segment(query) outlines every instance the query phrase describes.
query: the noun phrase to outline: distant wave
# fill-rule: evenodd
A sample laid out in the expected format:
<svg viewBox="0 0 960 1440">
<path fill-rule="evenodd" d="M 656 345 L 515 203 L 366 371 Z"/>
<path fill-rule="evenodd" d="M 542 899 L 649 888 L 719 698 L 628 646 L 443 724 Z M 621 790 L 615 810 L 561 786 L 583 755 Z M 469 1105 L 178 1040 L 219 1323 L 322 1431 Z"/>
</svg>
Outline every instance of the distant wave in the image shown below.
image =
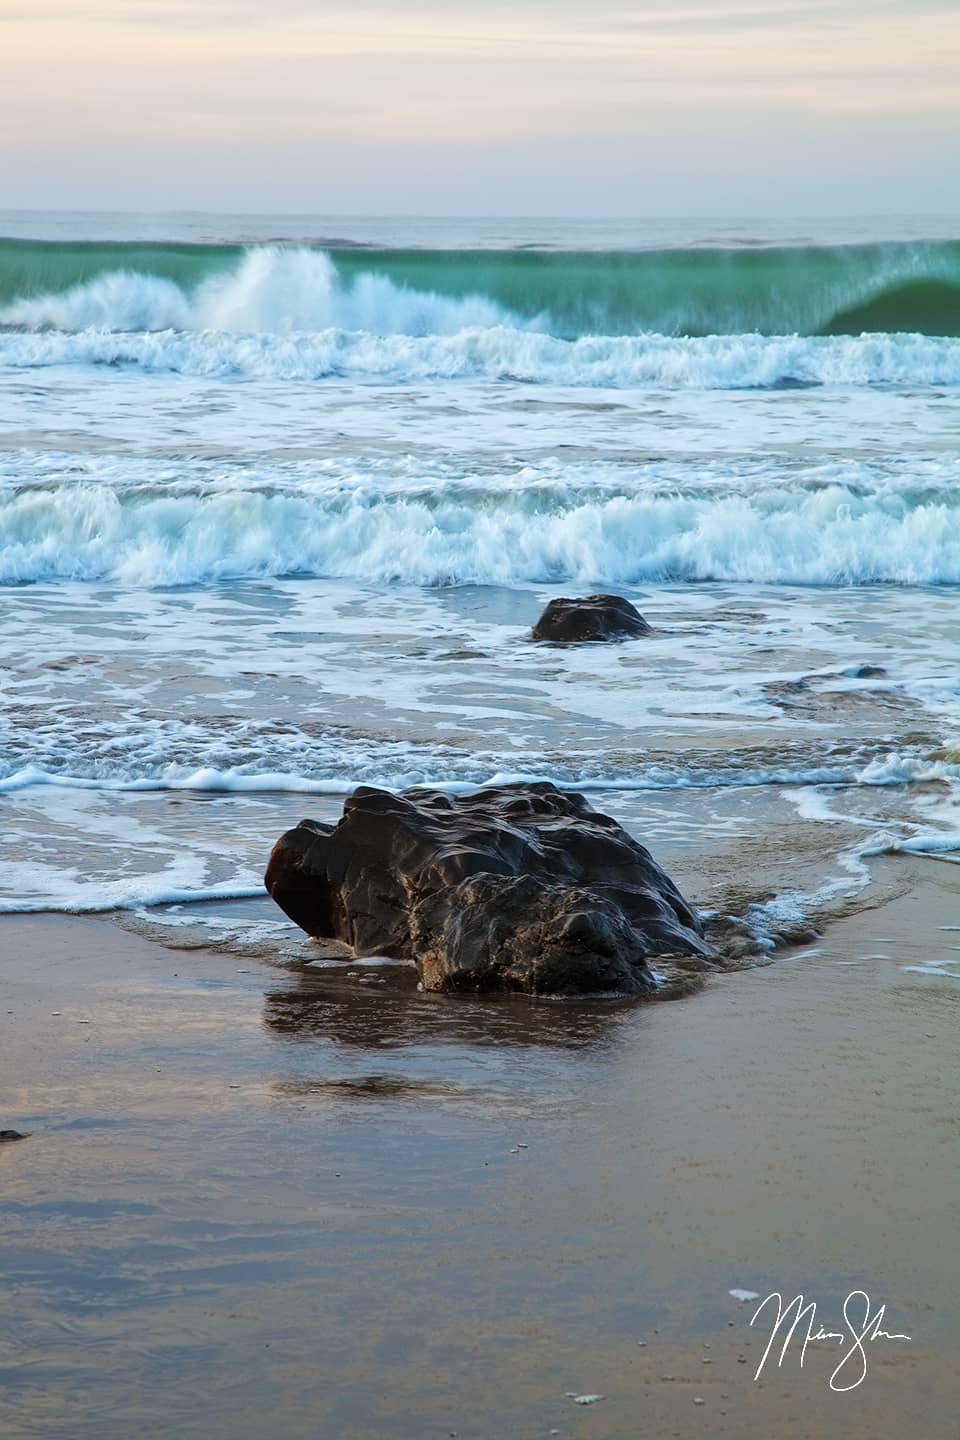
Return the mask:
<svg viewBox="0 0 960 1440">
<path fill-rule="evenodd" d="M 415 493 L 385 493 L 342 485 L 326 491 L 182 488 L 166 496 L 152 487 L 114 488 L 88 480 L 0 491 L 0 580 L 7 583 L 67 579 L 101 580 L 151 586 L 243 577 L 294 575 L 356 578 L 364 581 L 437 584 L 546 582 L 619 583 L 689 580 L 753 581 L 833 585 L 884 582 L 907 584 L 960 583 L 960 490 L 928 487 L 911 497 L 894 490 L 867 492 L 838 483 L 812 489 L 787 484 L 738 495 L 621 493 L 571 486 L 458 489 L 441 485 Z"/>
<path fill-rule="evenodd" d="M 573 340 L 588 336 L 622 337 L 895 333 L 960 336 L 960 241 L 820 247 L 545 253 L 519 251 L 323 250 L 302 246 L 212 246 L 134 243 L 71 243 L 0 240 L 0 324 L 74 331 L 93 326 L 117 331 L 212 330 L 279 335 L 335 329 L 417 337 L 454 334 L 464 328 L 503 326 Z"/>
<path fill-rule="evenodd" d="M 301 248 L 260 247 L 240 254 L 234 267 L 208 276 L 192 288 L 160 275 L 129 270 L 110 270 L 65 289 L 14 298 L 0 312 L 0 322 L 33 330 L 82 331 L 92 328 L 123 332 L 149 331 L 221 331 L 236 334 L 290 335 L 335 329 L 405 336 L 451 335 L 472 327 L 522 324 L 506 307 L 480 294 L 450 296 L 396 284 L 386 274 L 363 272 L 346 283 L 327 253 Z"/>
</svg>

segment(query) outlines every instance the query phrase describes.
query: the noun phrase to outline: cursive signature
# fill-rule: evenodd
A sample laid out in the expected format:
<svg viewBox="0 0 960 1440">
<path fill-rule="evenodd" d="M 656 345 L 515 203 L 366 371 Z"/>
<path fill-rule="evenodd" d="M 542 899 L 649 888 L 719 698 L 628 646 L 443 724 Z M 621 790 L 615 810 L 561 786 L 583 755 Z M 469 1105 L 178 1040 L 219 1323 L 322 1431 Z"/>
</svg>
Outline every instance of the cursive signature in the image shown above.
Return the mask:
<svg viewBox="0 0 960 1440">
<path fill-rule="evenodd" d="M 776 1318 L 754 1379 L 758 1381 L 777 1340 L 782 1339 L 777 1368 L 782 1366 L 795 1332 L 801 1330 L 800 1368 L 803 1368 L 807 1347 L 812 1342 L 831 1342 L 848 1347 L 829 1378 L 829 1389 L 841 1393 L 856 1389 L 867 1376 L 866 1345 L 880 1340 L 909 1341 L 910 1335 L 887 1331 L 883 1327 L 886 1305 L 881 1305 L 874 1313 L 866 1291 L 856 1290 L 849 1293 L 843 1304 L 844 1331 L 826 1330 L 817 1320 L 817 1305 L 815 1301 L 805 1303 L 803 1295 L 798 1295 L 786 1305 L 780 1292 L 772 1292 L 759 1304 L 750 1321 L 752 1327 L 767 1307 L 775 1305 Z"/>
</svg>

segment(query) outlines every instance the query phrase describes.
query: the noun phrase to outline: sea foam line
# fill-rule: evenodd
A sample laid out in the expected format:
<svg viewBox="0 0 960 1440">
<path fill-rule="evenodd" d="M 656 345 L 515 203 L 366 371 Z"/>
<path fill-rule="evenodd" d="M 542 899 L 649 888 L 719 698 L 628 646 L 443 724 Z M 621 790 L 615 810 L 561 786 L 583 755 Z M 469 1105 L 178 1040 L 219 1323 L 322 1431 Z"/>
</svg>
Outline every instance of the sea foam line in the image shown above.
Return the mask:
<svg viewBox="0 0 960 1440">
<path fill-rule="evenodd" d="M 685 338 L 652 334 L 563 340 L 541 332 L 498 323 L 418 336 L 336 328 L 288 334 L 165 329 L 154 332 L 118 333 L 102 328 L 0 334 L 0 365 L 18 368 L 73 365 L 134 367 L 149 373 L 171 372 L 197 377 L 313 382 L 338 378 L 391 383 L 471 379 L 611 388 L 659 387 L 672 390 L 765 389 L 794 385 L 923 386 L 960 384 L 960 340 L 916 334 L 871 334 L 837 337 L 730 335 Z"/>
<path fill-rule="evenodd" d="M 588 792 L 758 788 L 766 786 L 866 787 L 881 788 L 940 780 L 960 780 L 960 763 L 902 754 L 892 754 L 864 765 L 755 769 L 693 773 L 656 766 L 645 774 L 585 776 L 539 771 L 495 771 L 486 776 L 464 778 L 425 774 L 423 767 L 380 777 L 310 776 L 294 772 L 235 770 L 204 766 L 193 769 L 171 766 L 154 775 L 85 776 L 51 771 L 30 764 L 0 778 L 0 794 L 40 787 L 123 793 L 194 791 L 205 793 L 291 793 L 344 796 L 360 785 L 391 790 L 420 787 L 465 793 L 493 785 L 551 783 L 561 789 Z"/>
<path fill-rule="evenodd" d="M 0 914 L 41 914 L 45 913 L 104 914 L 119 910 L 137 910 L 148 907 L 172 904 L 191 904 L 219 900 L 247 899 L 264 895 L 263 884 L 223 884 L 201 889 L 181 889 L 159 885 L 124 895 L 84 899 L 76 895 L 67 900 L 44 899 L 0 899 Z"/>
</svg>

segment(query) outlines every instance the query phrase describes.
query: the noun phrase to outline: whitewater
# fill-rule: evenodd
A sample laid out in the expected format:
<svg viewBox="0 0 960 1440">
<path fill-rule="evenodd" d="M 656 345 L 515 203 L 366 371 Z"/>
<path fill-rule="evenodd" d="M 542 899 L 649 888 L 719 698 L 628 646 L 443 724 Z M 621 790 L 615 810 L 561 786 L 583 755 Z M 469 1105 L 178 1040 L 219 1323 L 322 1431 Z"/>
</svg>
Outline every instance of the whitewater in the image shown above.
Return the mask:
<svg viewBox="0 0 960 1440">
<path fill-rule="evenodd" d="M 933 246 L 911 252 L 838 258 L 835 273 L 802 275 L 816 293 L 804 293 L 793 253 L 774 252 L 780 270 L 764 251 L 735 278 L 720 260 L 711 272 L 699 251 L 695 275 L 673 274 L 665 256 L 645 257 L 609 282 L 618 257 L 545 257 L 550 268 L 529 269 L 536 256 L 477 259 L 476 274 L 450 257 L 388 256 L 359 271 L 319 249 L 266 246 L 227 256 L 227 268 L 207 274 L 203 256 L 126 253 L 117 248 L 59 258 L 64 281 L 104 264 L 103 272 L 53 291 L 32 292 L 52 278 L 51 257 L 42 249 L 30 256 L 0 251 L 26 291 L 0 305 L 0 363 L 19 368 L 67 365 L 111 365 L 192 376 L 313 381 L 337 377 L 399 382 L 464 378 L 594 387 L 755 388 L 834 384 L 879 385 L 960 383 L 960 342 L 951 333 L 928 335 L 913 327 L 936 317 L 942 326 L 960 318 L 960 246 Z M 174 258 L 193 260 L 196 277 L 191 285 L 162 273 Z M 897 332 L 855 330 L 874 313 L 897 322 Z M 128 268 L 150 258 L 155 272 Z"/>
<path fill-rule="evenodd" d="M 63 579 L 108 580 L 139 585 L 172 585 L 255 577 L 312 576 L 413 584 L 502 584 L 555 581 L 594 585 L 686 580 L 758 581 L 821 584 L 888 582 L 911 585 L 960 582 L 960 463 L 939 457 L 913 468 L 908 489 L 898 469 L 876 463 L 739 467 L 735 485 L 728 467 L 703 467 L 694 486 L 676 461 L 627 468 L 614 464 L 568 465 L 549 458 L 498 474 L 461 475 L 438 463 L 390 468 L 303 462 L 271 467 L 268 479 L 233 473 L 218 463 L 186 461 L 159 491 L 153 466 L 84 459 L 73 462 L 65 484 L 62 457 L 49 457 L 54 464 L 0 497 L 0 580 L 4 583 Z"/>
<path fill-rule="evenodd" d="M 354 784 L 468 786 L 529 775 L 592 792 L 681 873 L 698 858 L 704 894 L 743 913 L 768 945 L 778 905 L 816 920 L 870 896 L 879 856 L 909 852 L 943 865 L 960 856 L 960 242 L 945 223 L 858 229 L 779 224 L 671 225 L 309 221 L 242 217 L 0 217 L 0 775 L 4 814 L 2 910 L 122 910 L 166 924 L 218 927 L 223 936 L 273 923 L 258 880 L 270 840 L 302 812 L 330 818 Z M 625 593 L 655 626 L 643 643 L 564 650 L 530 643 L 529 628 L 550 596 L 580 589 Z"/>
</svg>

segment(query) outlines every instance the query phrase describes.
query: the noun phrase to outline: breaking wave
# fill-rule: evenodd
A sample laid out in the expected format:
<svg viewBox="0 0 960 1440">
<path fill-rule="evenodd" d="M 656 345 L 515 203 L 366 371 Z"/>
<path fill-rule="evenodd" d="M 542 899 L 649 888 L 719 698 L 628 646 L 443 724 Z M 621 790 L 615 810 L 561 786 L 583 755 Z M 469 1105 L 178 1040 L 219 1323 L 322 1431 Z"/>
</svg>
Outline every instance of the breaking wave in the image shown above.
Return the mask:
<svg viewBox="0 0 960 1440">
<path fill-rule="evenodd" d="M 167 329 L 220 329 L 280 333 L 335 328 L 418 335 L 445 334 L 468 325 L 507 324 L 571 340 L 588 335 L 631 336 L 647 333 L 668 335 L 917 333 L 960 336 L 960 241 L 745 249 L 705 248 L 613 252 L 323 249 L 306 246 L 229 246 L 135 243 L 72 243 L 0 240 L 0 323 L 78 330 L 94 324 L 115 330 Z"/>
<path fill-rule="evenodd" d="M 513 487 L 436 485 L 405 493 L 337 483 L 326 489 L 179 487 L 167 494 L 139 484 L 122 491 L 88 480 L 0 491 L 0 582 L 103 579 L 148 586 L 267 576 L 325 576 L 384 583 L 441 584 L 549 582 L 618 583 L 700 580 L 750 581 L 829 585 L 886 582 L 906 585 L 960 583 L 960 490 L 946 478 L 943 487 L 925 486 L 912 494 L 840 484 L 768 486 L 747 494 L 614 492 L 558 483 L 548 488 L 519 481 Z"/>
<path fill-rule="evenodd" d="M 245 252 L 235 268 L 209 276 L 191 289 L 163 276 L 127 270 L 111 270 L 64 290 L 16 298 L 0 311 L 0 322 L 9 325 L 72 332 L 95 328 L 121 332 L 152 331 L 214 331 L 279 335 L 335 329 L 415 336 L 455 334 L 467 328 L 518 322 L 505 307 L 479 293 L 453 297 L 396 285 L 388 276 L 371 272 L 360 274 L 348 285 L 324 251 L 262 247 Z"/>
<path fill-rule="evenodd" d="M 17 368 L 74 364 L 122 366 L 194 376 L 315 381 L 336 377 L 395 382 L 472 378 L 605 387 L 659 386 L 674 389 L 755 388 L 822 385 L 952 385 L 960 382 L 960 245 L 876 246 L 850 250 L 566 255 L 442 252 L 332 255 L 308 248 L 259 247 L 249 250 L 167 246 L 169 253 L 141 246 L 76 247 L 33 271 L 22 254 L 10 275 L 10 241 L 0 246 L 0 363 Z M 110 268 L 125 256 L 152 269 Z"/>
<path fill-rule="evenodd" d="M 22 368 L 68 365 L 127 366 L 154 373 L 172 372 L 192 377 L 316 381 L 336 377 L 385 382 L 473 379 L 610 388 L 653 386 L 671 390 L 768 389 L 826 385 L 864 386 L 960 384 L 960 340 L 914 335 L 867 335 L 856 337 L 764 337 L 755 335 L 678 338 L 660 336 L 583 338 L 572 342 L 536 332 L 497 325 L 418 336 L 337 329 L 287 335 L 250 332 L 166 330 L 120 334 L 98 329 L 0 334 L 0 365 Z"/>
</svg>

